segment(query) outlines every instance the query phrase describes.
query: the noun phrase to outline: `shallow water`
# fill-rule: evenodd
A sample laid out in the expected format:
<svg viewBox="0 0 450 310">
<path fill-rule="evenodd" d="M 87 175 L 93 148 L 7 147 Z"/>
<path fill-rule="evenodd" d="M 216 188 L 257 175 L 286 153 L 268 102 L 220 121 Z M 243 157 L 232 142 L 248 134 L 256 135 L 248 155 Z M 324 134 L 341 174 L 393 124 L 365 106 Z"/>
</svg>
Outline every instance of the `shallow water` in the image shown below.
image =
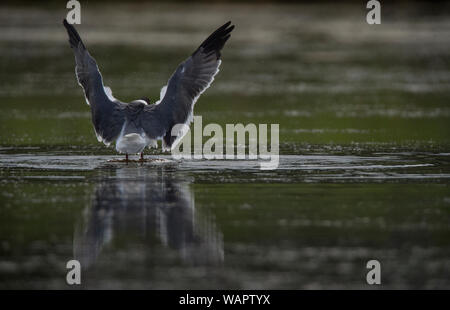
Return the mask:
<svg viewBox="0 0 450 310">
<path fill-rule="evenodd" d="M 123 157 L 106 155 L 72 155 L 71 151 L 52 153 L 29 150 L 25 153 L 1 154 L 2 235 L 0 272 L 3 276 L 2 287 L 65 288 L 65 262 L 75 257 L 83 264 L 83 288 L 337 288 L 342 287 L 365 288 L 365 262 L 374 258 L 382 262 L 385 286 L 393 288 L 425 288 L 448 286 L 449 249 L 448 245 L 450 196 L 448 190 L 450 154 L 403 153 L 373 154 L 369 156 L 316 154 L 281 156 L 279 170 L 261 171 L 258 162 L 231 160 L 174 160 L 170 156 L 154 155 L 146 157 L 154 161 L 142 163 L 125 163 L 112 161 Z"/>
<path fill-rule="evenodd" d="M 277 170 L 260 170 L 259 160 L 176 160 L 161 151 L 147 151 L 148 162 L 117 163 L 122 157 L 96 141 L 90 121 L 90 114 L 73 74 L 73 59 L 61 24 L 61 11 L 56 8 L 0 7 L 0 231 L 0 288 L 74 288 L 66 285 L 66 261 L 76 258 L 83 266 L 81 288 L 238 288 L 251 289 L 374 288 L 366 284 L 366 262 L 375 258 L 382 263 L 382 288 L 450 288 L 450 40 L 450 17 L 444 9 L 435 10 L 426 5 L 392 6 L 379 27 L 366 27 L 363 8 L 347 4 L 342 7 L 307 5 L 121 5 L 105 6 L 83 5 L 83 24 L 78 27 L 115 96 L 127 101 L 145 95 L 155 99 L 174 68 L 217 23 L 231 19 L 238 25 L 223 54 L 224 64 L 212 87 L 198 100 L 195 113 L 206 123 L 280 123 L 280 162 Z"/>
</svg>

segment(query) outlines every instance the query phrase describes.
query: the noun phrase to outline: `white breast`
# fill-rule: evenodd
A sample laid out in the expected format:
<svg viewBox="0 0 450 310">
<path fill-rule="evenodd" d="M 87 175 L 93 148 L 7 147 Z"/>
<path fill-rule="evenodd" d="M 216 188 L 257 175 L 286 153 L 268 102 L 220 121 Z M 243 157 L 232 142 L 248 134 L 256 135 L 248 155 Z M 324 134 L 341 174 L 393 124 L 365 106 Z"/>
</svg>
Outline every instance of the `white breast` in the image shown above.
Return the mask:
<svg viewBox="0 0 450 310">
<path fill-rule="evenodd" d="M 116 142 L 116 150 L 121 153 L 132 154 L 136 154 L 142 152 L 145 147 L 146 147 L 147 143 L 146 139 L 145 139 L 140 135 L 136 133 L 129 133 L 131 134 L 124 135 L 119 137 Z"/>
</svg>

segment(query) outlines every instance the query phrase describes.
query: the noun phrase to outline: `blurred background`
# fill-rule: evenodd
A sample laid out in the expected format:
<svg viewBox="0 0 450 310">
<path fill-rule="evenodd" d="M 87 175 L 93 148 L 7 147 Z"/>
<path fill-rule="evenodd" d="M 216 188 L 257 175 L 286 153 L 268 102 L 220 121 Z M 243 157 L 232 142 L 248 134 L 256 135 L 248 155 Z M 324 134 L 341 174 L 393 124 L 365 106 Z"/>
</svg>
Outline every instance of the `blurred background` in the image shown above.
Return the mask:
<svg viewBox="0 0 450 310">
<path fill-rule="evenodd" d="M 62 22 L 68 11 L 65 2 L 3 2 L 0 9 L 0 288 L 69 288 L 65 283 L 65 264 L 79 248 L 95 252 L 88 260 L 104 259 L 86 278 L 85 288 L 369 288 L 365 282 L 365 261 L 379 258 L 385 269 L 384 288 L 449 288 L 450 242 L 449 220 L 450 134 L 450 9 L 446 2 L 381 2 L 381 25 L 366 24 L 366 1 L 315 2 L 235 1 L 106 2 L 81 1 L 81 24 L 76 27 L 115 97 L 125 102 L 146 96 L 154 102 L 173 71 L 217 27 L 230 20 L 237 26 L 223 51 L 223 60 L 219 75 L 196 104 L 195 114 L 203 116 L 203 123 L 280 123 L 280 170 L 262 173 L 255 168 L 228 162 L 189 162 L 151 167 L 118 167 L 105 162 L 117 153 L 97 142 L 90 119 L 90 112 L 74 74 L 74 60 Z M 173 188 L 189 194 L 176 194 L 176 205 L 189 211 L 175 211 L 175 222 L 185 223 L 186 229 L 176 230 L 153 212 L 138 233 L 129 227 L 136 227 L 142 211 L 173 205 Z M 189 259 L 189 253 L 206 251 L 212 260 Z M 195 227 L 192 212 L 195 207 L 203 225 Z M 119 206 L 131 206 L 131 217 L 125 218 Z M 101 232 L 88 233 L 98 220 Z M 158 149 L 146 153 L 165 159 Z M 149 188 L 161 188 L 158 195 Z"/>
<path fill-rule="evenodd" d="M 98 63 L 106 85 L 111 87 L 115 97 L 127 101 L 146 96 L 155 101 L 159 99 L 159 91 L 179 64 L 193 51 L 212 30 L 230 19 L 237 27 L 223 54 L 223 66 L 214 86 L 206 92 L 196 107 L 197 114 L 203 116 L 205 121 L 219 123 L 281 123 L 280 139 L 286 152 L 301 151 L 301 145 L 321 144 L 354 146 L 376 144 L 386 147 L 403 147 L 425 149 L 444 148 L 449 142 L 449 21 L 445 4 L 415 3 L 411 5 L 382 3 L 382 25 L 367 25 L 365 2 L 321 3 L 232 3 L 201 3 L 113 4 L 82 2 L 82 24 L 77 28 Z M 99 146 L 92 132 L 89 109 L 83 103 L 82 93 L 74 77 L 74 61 L 61 21 L 68 11 L 64 5 L 36 6 L 24 3 L 20 6 L 1 6 L 1 30 L 0 91 L 1 101 L 1 142 L 8 145 L 62 145 Z"/>
</svg>

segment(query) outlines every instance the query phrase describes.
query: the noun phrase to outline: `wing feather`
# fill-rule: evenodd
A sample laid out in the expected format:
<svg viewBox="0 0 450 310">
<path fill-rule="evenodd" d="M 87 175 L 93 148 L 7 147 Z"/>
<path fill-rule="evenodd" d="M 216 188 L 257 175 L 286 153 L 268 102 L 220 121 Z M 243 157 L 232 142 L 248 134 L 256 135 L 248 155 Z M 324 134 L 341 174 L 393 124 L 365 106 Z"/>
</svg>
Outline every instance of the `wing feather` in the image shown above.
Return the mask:
<svg viewBox="0 0 450 310">
<path fill-rule="evenodd" d="M 63 24 L 67 31 L 70 45 L 73 50 L 75 57 L 76 66 L 75 70 L 78 83 L 84 90 L 86 101 L 90 105 L 92 114 L 92 120 L 98 140 L 108 144 L 112 142 L 120 133 L 123 124 L 125 120 L 124 104 L 112 97 L 112 93 L 110 87 L 104 87 L 101 74 L 94 58 L 90 55 L 75 28 L 64 19 Z"/>
<path fill-rule="evenodd" d="M 146 107 L 142 117 L 142 126 L 147 135 L 152 139 L 159 139 L 163 137 L 163 141 L 166 147 L 173 147 L 182 137 L 186 132 L 182 131 L 178 132 L 175 136 L 171 135 L 172 128 L 177 124 L 184 124 L 189 125 L 192 119 L 194 105 L 201 94 L 210 86 L 219 70 L 221 62 L 221 51 L 225 43 L 230 37 L 230 33 L 235 27 L 228 22 L 211 34 L 195 51 L 190 57 L 180 64 L 169 80 L 163 97 L 157 105 L 150 105 Z"/>
</svg>

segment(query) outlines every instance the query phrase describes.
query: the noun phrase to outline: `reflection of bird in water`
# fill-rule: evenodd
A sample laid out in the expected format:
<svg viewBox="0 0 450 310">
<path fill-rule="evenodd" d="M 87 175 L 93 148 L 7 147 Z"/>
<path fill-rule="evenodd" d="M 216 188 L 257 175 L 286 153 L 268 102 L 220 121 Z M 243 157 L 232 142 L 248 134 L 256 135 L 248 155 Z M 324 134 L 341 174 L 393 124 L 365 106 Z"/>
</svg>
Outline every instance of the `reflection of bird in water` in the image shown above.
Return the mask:
<svg viewBox="0 0 450 310">
<path fill-rule="evenodd" d="M 95 190 L 95 195 L 92 200 L 92 205 L 85 210 L 83 222 L 76 230 L 74 242 L 74 255 L 85 269 L 95 262 L 103 247 L 113 243 L 114 239 L 118 239 L 122 242 L 131 238 L 133 242 L 143 242 L 147 250 L 156 239 L 166 246 L 177 251 L 184 262 L 195 264 L 213 264 L 220 263 L 223 259 L 223 247 L 222 236 L 216 229 L 212 218 L 196 213 L 193 195 L 186 180 L 182 181 L 162 166 L 156 169 L 154 166 L 147 169 L 143 167 L 122 167 L 116 170 L 114 175 L 102 178 Z"/>
</svg>

